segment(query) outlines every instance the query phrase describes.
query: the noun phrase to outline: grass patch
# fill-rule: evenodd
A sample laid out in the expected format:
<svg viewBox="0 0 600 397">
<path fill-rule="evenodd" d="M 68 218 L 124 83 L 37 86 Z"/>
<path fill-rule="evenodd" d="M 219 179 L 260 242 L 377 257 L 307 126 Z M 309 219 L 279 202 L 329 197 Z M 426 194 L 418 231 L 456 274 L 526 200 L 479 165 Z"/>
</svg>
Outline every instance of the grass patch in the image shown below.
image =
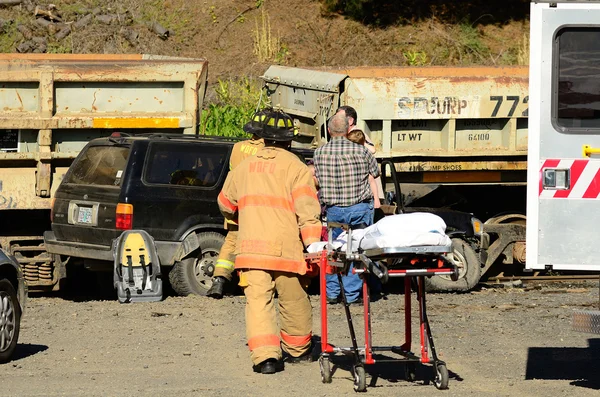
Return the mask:
<svg viewBox="0 0 600 397">
<path fill-rule="evenodd" d="M 280 64 L 286 63 L 287 58 L 290 54 L 289 48 L 284 44 L 282 44 L 279 34 L 273 34 L 270 23 L 270 19 L 268 14 L 263 7 L 261 9 L 260 24 L 258 18 L 256 19 L 255 28 L 253 31 L 253 51 L 260 62 L 274 62 Z"/>
<path fill-rule="evenodd" d="M 16 44 L 21 40 L 21 36 L 16 28 L 18 23 L 15 22 L 11 23 L 7 23 L 2 26 L 2 33 L 0 33 L 0 52 L 5 53 L 9 53 L 15 51 Z"/>
</svg>

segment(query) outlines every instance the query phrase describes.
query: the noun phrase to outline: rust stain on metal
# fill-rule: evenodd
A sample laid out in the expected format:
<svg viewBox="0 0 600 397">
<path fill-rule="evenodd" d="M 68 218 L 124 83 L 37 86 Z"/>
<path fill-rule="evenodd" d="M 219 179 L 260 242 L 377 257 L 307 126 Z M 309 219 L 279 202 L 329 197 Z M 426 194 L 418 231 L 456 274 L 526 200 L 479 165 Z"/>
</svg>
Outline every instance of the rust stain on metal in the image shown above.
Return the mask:
<svg viewBox="0 0 600 397">
<path fill-rule="evenodd" d="M 478 76 L 483 79 L 505 76 L 511 78 L 528 78 L 528 74 L 529 70 L 527 66 L 495 67 L 442 67 L 433 66 L 429 67 L 404 67 L 400 68 L 384 67 L 369 67 L 343 68 L 335 69 L 353 78 L 361 78 L 384 77 L 390 78 L 405 77 L 424 77 L 469 78 L 474 78 Z"/>
<path fill-rule="evenodd" d="M 18 91 L 19 90 L 15 90 L 15 93 L 21 105 L 21 110 L 25 109 L 24 108 L 24 105 L 21 97 Z"/>
<path fill-rule="evenodd" d="M 91 106 L 92 110 L 93 111 L 97 111 L 97 109 L 95 105 L 96 99 L 97 101 L 96 94 L 98 93 L 94 92 L 93 97 L 94 99 Z"/>
</svg>

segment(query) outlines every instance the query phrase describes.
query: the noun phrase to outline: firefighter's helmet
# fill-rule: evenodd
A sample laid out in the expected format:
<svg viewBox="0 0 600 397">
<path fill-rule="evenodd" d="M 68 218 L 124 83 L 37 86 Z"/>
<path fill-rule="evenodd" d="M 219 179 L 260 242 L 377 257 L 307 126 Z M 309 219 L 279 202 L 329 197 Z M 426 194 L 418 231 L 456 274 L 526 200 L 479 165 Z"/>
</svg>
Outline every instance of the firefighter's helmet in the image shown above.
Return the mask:
<svg viewBox="0 0 600 397">
<path fill-rule="evenodd" d="M 267 140 L 278 141 L 290 141 L 294 139 L 296 133 L 295 131 L 293 119 L 287 114 L 282 111 L 270 109 L 260 116 L 261 122 L 263 128 L 255 133 L 256 135 Z"/>
<path fill-rule="evenodd" d="M 244 125 L 243 130 L 247 133 L 255 135 L 261 130 L 263 129 L 263 125 L 262 121 L 263 121 L 266 114 L 273 110 L 269 108 L 268 108 L 255 112 L 252 118 L 252 120 Z"/>
</svg>

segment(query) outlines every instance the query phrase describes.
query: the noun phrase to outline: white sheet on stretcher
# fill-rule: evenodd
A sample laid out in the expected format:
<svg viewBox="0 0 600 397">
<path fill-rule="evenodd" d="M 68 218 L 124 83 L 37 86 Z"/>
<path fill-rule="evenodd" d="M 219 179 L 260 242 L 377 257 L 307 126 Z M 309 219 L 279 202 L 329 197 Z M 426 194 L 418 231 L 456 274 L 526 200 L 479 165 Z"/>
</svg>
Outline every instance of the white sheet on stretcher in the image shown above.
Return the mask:
<svg viewBox="0 0 600 397">
<path fill-rule="evenodd" d="M 388 248 L 420 246 L 447 246 L 451 244 L 451 240 L 445 233 L 446 225 L 442 218 L 436 215 L 428 213 L 412 213 L 387 216 L 368 228 L 355 230 L 352 231 L 353 247 L 359 247 L 363 249 Z M 334 249 L 346 250 L 347 233 L 343 232 L 332 244 Z M 328 242 L 318 242 L 310 245 L 306 250 L 310 253 L 321 252 L 326 246 Z"/>
</svg>

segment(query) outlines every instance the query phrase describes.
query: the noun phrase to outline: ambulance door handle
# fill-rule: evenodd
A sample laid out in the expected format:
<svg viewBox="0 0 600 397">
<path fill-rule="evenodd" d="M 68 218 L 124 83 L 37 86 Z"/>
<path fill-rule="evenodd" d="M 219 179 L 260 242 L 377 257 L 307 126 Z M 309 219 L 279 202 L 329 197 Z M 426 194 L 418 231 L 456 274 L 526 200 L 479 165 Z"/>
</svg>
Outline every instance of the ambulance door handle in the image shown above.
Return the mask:
<svg viewBox="0 0 600 397">
<path fill-rule="evenodd" d="M 591 157 L 591 155 L 596 154 L 600 154 L 600 148 L 593 148 L 589 145 L 584 145 L 582 148 L 582 153 L 583 157 Z"/>
</svg>

